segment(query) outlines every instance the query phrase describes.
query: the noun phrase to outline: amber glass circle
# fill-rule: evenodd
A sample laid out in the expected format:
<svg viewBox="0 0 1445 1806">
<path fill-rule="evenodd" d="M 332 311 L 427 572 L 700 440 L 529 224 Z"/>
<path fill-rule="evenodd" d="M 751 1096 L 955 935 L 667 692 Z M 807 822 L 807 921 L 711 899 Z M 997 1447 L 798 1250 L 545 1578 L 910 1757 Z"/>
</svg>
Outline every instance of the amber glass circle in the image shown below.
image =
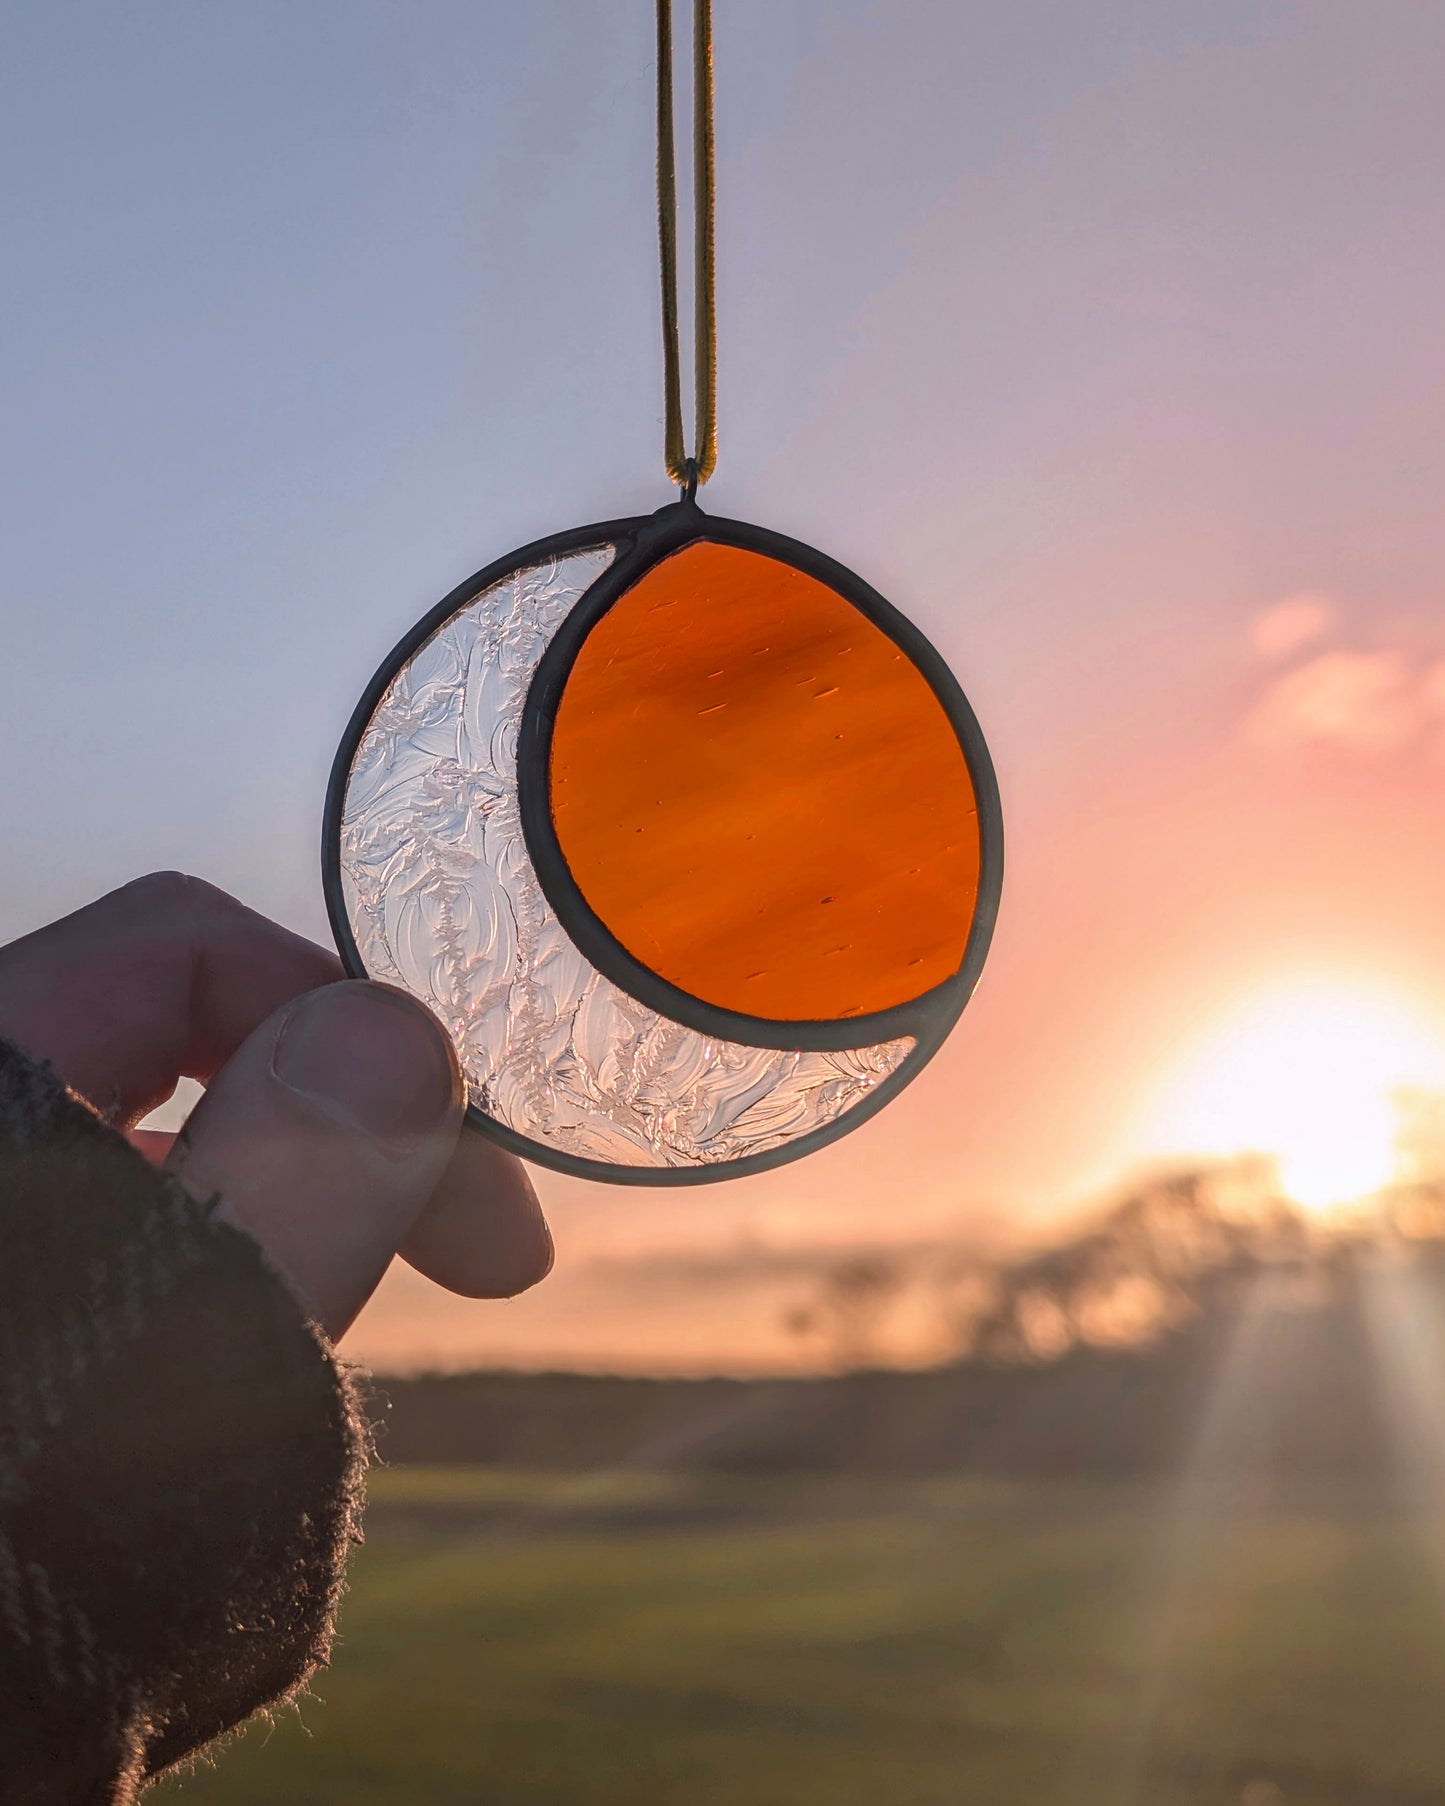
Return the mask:
<svg viewBox="0 0 1445 1806">
<path fill-rule="evenodd" d="M 556 838 L 589 908 L 629 953 L 676 987 L 713 1006 L 775 1021 L 835 1020 L 889 1009 L 918 997 L 952 976 L 962 964 L 978 890 L 980 841 L 974 789 L 958 738 L 932 686 L 901 648 L 842 594 L 793 566 L 753 551 L 701 541 L 652 566 L 594 625 L 580 649 L 558 705 L 551 749 L 551 802 Z"/>
</svg>

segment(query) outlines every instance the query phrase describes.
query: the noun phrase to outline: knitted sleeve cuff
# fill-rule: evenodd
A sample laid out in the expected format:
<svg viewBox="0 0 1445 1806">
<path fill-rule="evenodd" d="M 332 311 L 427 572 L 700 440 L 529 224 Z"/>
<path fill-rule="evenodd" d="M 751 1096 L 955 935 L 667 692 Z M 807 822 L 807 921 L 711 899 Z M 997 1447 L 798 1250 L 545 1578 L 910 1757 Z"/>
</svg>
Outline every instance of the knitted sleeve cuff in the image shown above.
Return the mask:
<svg viewBox="0 0 1445 1806">
<path fill-rule="evenodd" d="M 0 1802 L 124 1805 L 145 1779 L 193 1752 L 261 1706 L 288 1696 L 326 1659 L 347 1549 L 357 1540 L 364 1437 L 348 1378 L 255 1243 L 154 1169 L 44 1066 L 0 1041 Z"/>
</svg>

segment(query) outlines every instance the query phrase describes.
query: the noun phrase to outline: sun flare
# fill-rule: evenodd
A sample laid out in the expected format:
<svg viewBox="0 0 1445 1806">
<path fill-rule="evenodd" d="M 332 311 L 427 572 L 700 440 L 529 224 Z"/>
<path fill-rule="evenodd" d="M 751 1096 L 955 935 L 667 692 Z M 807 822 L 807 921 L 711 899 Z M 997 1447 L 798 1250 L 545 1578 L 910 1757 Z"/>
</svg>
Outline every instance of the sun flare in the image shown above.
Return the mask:
<svg viewBox="0 0 1445 1806">
<path fill-rule="evenodd" d="M 1162 1088 L 1145 1135 L 1151 1150 L 1172 1155 L 1223 1155 L 1251 1152 L 1275 1156 L 1284 1193 L 1312 1210 L 1361 1199 L 1399 1176 L 1397 1094 L 1405 1088 L 1445 1091 L 1445 1028 L 1384 990 L 1319 983 L 1257 997 L 1192 1054 Z"/>
</svg>

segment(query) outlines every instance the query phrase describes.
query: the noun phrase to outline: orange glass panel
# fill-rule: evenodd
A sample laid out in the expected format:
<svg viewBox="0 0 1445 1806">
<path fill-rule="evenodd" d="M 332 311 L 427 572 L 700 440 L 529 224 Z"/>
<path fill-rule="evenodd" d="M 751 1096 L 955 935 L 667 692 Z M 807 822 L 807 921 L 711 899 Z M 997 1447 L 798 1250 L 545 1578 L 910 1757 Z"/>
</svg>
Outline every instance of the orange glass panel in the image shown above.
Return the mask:
<svg viewBox="0 0 1445 1806">
<path fill-rule="evenodd" d="M 897 645 L 835 590 L 778 560 L 739 548 L 697 542 L 652 567 L 590 631 L 561 697 L 552 743 L 551 796 L 556 833 L 575 880 L 593 911 L 634 957 L 692 997 L 772 1021 L 835 1020 L 898 1005 L 948 979 L 962 962 L 978 889 L 979 837 L 974 790 L 958 739 L 930 684 Z"/>
</svg>

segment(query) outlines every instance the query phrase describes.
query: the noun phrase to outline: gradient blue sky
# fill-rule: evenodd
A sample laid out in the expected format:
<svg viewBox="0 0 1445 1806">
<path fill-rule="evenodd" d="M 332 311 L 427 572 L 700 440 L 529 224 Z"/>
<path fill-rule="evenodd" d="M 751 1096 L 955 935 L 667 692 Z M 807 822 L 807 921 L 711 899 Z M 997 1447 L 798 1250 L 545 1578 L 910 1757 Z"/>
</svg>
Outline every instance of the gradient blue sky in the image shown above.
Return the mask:
<svg viewBox="0 0 1445 1806">
<path fill-rule="evenodd" d="M 1445 305 L 1445 8 L 1415 0 L 1095 0 L 1095 4 L 717 0 L 722 461 L 707 504 L 825 545 L 913 613 L 957 668 L 995 747 L 1010 825 L 1010 873 L 995 959 L 954 1043 L 892 1111 L 806 1165 L 732 1187 L 654 1198 L 541 1180 L 558 1222 L 564 1276 L 507 1313 L 447 1315 L 448 1352 L 587 1351 L 588 1323 L 645 1323 L 646 1310 L 577 1289 L 593 1256 L 680 1241 L 869 1237 L 881 1220 L 920 1236 L 1062 1208 L 1147 1150 L 1141 1096 L 1216 1018 L 1277 982 L 1334 977 L 1399 989 L 1444 1032 L 1445 416 L 1440 347 Z M 1 934 L 19 933 L 152 866 L 187 867 L 322 939 L 316 845 L 325 772 L 356 693 L 403 628 L 470 570 L 541 532 L 660 504 L 650 3 L 11 3 L 0 18 L 5 533 Z M 403 1275 L 363 1325 L 383 1354 L 415 1346 L 432 1295 Z M 1285 653 L 1256 624 L 1301 592 L 1316 599 Z"/>
</svg>

